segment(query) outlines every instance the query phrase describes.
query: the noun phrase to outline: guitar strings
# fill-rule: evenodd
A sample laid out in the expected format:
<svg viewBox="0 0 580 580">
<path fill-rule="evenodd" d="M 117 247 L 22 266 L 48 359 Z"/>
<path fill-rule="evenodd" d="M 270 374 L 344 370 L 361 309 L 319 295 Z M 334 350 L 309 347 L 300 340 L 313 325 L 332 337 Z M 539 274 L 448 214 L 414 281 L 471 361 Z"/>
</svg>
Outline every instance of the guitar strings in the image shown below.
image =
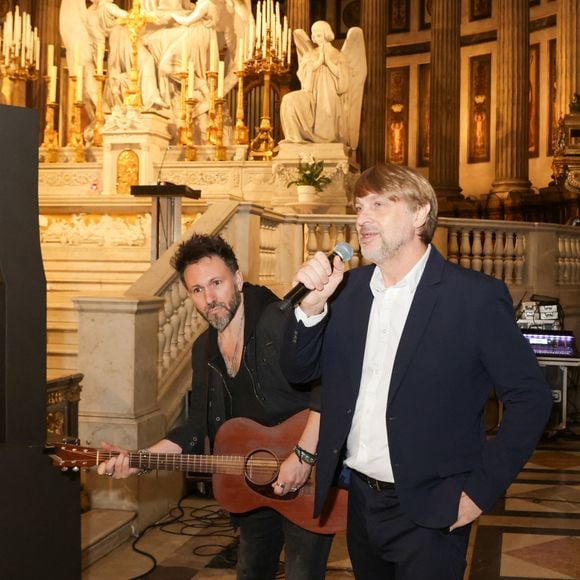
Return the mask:
<svg viewBox="0 0 580 580">
<path fill-rule="evenodd" d="M 130 452 L 129 455 L 131 467 L 164 468 L 168 469 L 180 467 L 188 468 L 193 471 L 199 470 L 205 471 L 201 468 L 206 467 L 206 471 L 210 472 L 214 471 L 219 473 L 223 470 L 234 469 L 236 473 L 241 473 L 245 468 L 250 469 L 252 473 L 263 474 L 277 472 L 281 463 L 277 458 L 259 458 L 240 456 L 213 455 L 209 456 L 200 455 L 150 454 L 142 454 Z M 74 461 L 82 463 L 92 459 L 91 464 L 101 460 L 105 461 L 120 454 L 114 452 L 94 450 L 83 452 L 78 452 L 79 458 Z"/>
</svg>

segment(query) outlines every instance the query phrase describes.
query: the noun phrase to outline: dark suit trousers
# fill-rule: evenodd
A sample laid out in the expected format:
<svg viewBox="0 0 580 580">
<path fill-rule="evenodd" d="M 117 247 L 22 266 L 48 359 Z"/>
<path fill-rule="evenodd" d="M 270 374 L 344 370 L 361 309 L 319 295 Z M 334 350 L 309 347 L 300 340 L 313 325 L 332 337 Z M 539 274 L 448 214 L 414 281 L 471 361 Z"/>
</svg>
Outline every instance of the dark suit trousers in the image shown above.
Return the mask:
<svg viewBox="0 0 580 580">
<path fill-rule="evenodd" d="M 378 491 L 372 489 L 362 479 L 353 475 L 350 482 L 349 494 L 347 539 L 349 552 L 355 577 L 360 580 L 462 580 L 466 563 L 465 559 L 470 526 L 457 529 L 450 533 L 447 529 L 434 529 L 418 526 L 402 511 L 395 491 L 390 489 Z"/>
</svg>

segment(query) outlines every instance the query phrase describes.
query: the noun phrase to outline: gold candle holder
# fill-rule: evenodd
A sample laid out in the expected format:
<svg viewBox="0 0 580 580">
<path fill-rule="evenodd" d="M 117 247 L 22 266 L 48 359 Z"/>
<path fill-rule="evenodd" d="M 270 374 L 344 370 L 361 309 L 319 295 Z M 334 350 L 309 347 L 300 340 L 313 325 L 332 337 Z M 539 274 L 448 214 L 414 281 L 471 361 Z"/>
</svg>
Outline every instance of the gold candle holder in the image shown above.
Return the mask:
<svg viewBox="0 0 580 580">
<path fill-rule="evenodd" d="M 218 73 L 213 71 L 207 71 L 207 75 L 209 90 L 209 99 L 208 122 L 206 133 L 206 145 L 215 145 L 217 141 L 216 106 L 217 81 Z"/>
<path fill-rule="evenodd" d="M 196 100 L 193 98 L 187 98 L 186 101 L 187 112 L 186 121 L 186 127 L 185 159 L 188 161 L 197 161 L 197 150 L 194 144 L 193 133 L 193 113 Z"/>
<path fill-rule="evenodd" d="M 268 68 L 264 73 L 263 108 L 261 120 L 256 137 L 253 140 L 250 146 L 250 159 L 263 160 L 271 160 L 273 156 L 274 142 L 272 135 L 272 128 L 270 118 L 270 110 L 269 106 L 270 96 L 270 71 Z"/>
<path fill-rule="evenodd" d="M 58 105 L 52 102 L 47 102 L 45 118 L 45 124 L 43 140 L 41 147 L 43 147 L 47 150 L 45 161 L 49 163 L 56 163 L 58 160 L 58 132 L 54 129 L 55 119 L 55 112 Z"/>
<path fill-rule="evenodd" d="M 223 144 L 223 109 L 225 101 L 224 98 L 220 98 L 216 100 L 216 138 L 215 161 L 225 161 L 227 158 L 226 152 L 226 148 Z"/>
<path fill-rule="evenodd" d="M 234 130 L 234 143 L 240 145 L 247 145 L 249 142 L 249 131 L 244 122 L 244 78 L 245 74 L 243 70 L 240 70 L 235 73 L 238 78 L 238 85 L 236 115 L 236 124 Z"/>
<path fill-rule="evenodd" d="M 68 96 L 67 115 L 69 115 L 69 119 L 67 125 L 67 147 L 74 147 L 73 136 L 77 122 L 76 117 L 76 110 L 75 103 L 76 95 L 77 75 L 69 75 Z"/>
<path fill-rule="evenodd" d="M 103 74 L 95 74 L 94 77 L 97 83 L 97 88 L 95 118 L 93 137 L 93 145 L 97 147 L 102 147 L 103 143 L 102 133 L 101 132 L 104 125 L 103 102 L 103 89 L 105 77 Z"/>
<path fill-rule="evenodd" d="M 178 76 L 180 80 L 181 91 L 180 96 L 180 123 L 178 131 L 178 142 L 180 145 L 187 146 L 187 108 L 186 97 L 188 73 L 183 71 L 178 73 Z"/>
<path fill-rule="evenodd" d="M 55 128 L 55 113 L 57 106 L 56 102 L 50 102 L 50 75 L 45 75 L 44 79 L 46 86 L 46 99 L 45 124 L 43 136 L 43 140 L 41 147 L 46 148 L 46 154 L 45 161 L 49 163 L 56 163 L 58 160 L 58 133 Z"/>
<path fill-rule="evenodd" d="M 74 122 L 71 134 L 71 138 L 70 147 L 74 149 L 73 158 L 73 162 L 81 163 L 85 161 L 84 141 L 82 132 L 81 123 L 82 109 L 84 105 L 82 101 L 75 101 L 73 106 L 75 111 Z"/>
</svg>

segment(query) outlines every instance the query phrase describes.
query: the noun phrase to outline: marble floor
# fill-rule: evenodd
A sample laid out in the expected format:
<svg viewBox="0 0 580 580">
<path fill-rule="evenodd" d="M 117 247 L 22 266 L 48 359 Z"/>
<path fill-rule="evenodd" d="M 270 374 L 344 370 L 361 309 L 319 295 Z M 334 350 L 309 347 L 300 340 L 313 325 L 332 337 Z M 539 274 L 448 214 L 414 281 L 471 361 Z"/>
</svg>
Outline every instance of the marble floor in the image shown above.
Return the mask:
<svg viewBox="0 0 580 580">
<path fill-rule="evenodd" d="M 508 491 L 489 514 L 481 517 L 471 534 L 465 580 L 580 579 L 580 424 L 543 440 Z M 189 496 L 159 524 L 143 535 L 136 545 L 136 552 L 129 541 L 83 571 L 83 580 L 126 580 L 137 578 L 156 580 L 181 580 L 218 578 L 226 580 L 235 578 L 236 535 L 230 526 L 228 516 L 210 499 L 199 496 Z M 335 537 L 328 565 L 327 579 L 353 578 L 343 533 Z M 278 578 L 284 578 L 282 562 Z"/>
</svg>

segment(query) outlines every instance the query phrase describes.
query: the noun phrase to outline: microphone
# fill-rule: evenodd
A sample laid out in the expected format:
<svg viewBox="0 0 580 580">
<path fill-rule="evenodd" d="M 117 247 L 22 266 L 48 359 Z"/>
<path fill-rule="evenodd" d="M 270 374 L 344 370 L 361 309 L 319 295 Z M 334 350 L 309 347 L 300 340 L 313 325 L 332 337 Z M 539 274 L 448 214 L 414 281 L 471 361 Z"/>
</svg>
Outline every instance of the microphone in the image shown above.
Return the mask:
<svg viewBox="0 0 580 580">
<path fill-rule="evenodd" d="M 303 283 L 300 282 L 290 290 L 284 297 L 279 306 L 280 310 L 284 310 L 299 303 L 307 294 L 311 292 L 311 289 L 307 288 Z M 353 249 L 351 245 L 345 242 L 339 242 L 328 256 L 331 266 L 335 256 L 338 256 L 342 262 L 348 262 L 353 256 Z"/>
<path fill-rule="evenodd" d="M 162 170 L 163 170 L 167 154 L 170 147 L 168 144 L 167 146 L 162 157 L 161 163 L 160 164 L 156 182 L 157 186 L 159 186 L 164 184 L 167 182 L 162 182 L 161 179 Z"/>
</svg>

